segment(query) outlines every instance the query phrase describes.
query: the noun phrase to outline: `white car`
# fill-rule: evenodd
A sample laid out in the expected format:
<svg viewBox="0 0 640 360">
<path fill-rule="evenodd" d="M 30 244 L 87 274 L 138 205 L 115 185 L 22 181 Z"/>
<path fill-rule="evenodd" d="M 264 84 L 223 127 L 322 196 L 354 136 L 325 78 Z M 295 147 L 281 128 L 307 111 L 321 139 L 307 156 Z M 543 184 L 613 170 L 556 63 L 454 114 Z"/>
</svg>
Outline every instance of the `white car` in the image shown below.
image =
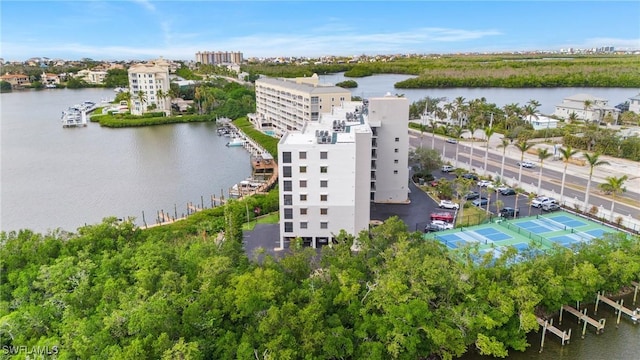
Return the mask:
<svg viewBox="0 0 640 360">
<path fill-rule="evenodd" d="M 460 205 L 449 200 L 441 200 L 439 204 L 440 209 L 441 208 L 452 209 L 458 210 Z"/>
<path fill-rule="evenodd" d="M 504 184 L 502 184 L 498 186 L 493 189 L 497 192 L 500 192 L 508 190 L 510 187 Z"/>
<path fill-rule="evenodd" d="M 444 230 L 453 229 L 453 224 L 440 220 L 434 220 L 431 222 L 431 226 L 438 228 L 441 230 Z"/>
<path fill-rule="evenodd" d="M 535 164 L 533 162 L 529 161 L 523 161 L 522 163 L 518 162 L 517 163 L 518 166 L 521 166 L 525 168 L 534 168 L 535 166 Z"/>
<path fill-rule="evenodd" d="M 442 172 L 450 172 L 454 170 L 454 167 L 450 165 L 443 165 L 441 169 Z"/>
<path fill-rule="evenodd" d="M 548 203 L 554 203 L 557 201 L 554 199 L 549 197 L 543 196 L 539 196 L 532 200 L 531 205 L 533 207 L 540 208 L 543 204 Z"/>
<path fill-rule="evenodd" d="M 492 182 L 488 180 L 481 180 L 476 184 L 480 187 L 488 187 L 492 185 Z"/>
</svg>

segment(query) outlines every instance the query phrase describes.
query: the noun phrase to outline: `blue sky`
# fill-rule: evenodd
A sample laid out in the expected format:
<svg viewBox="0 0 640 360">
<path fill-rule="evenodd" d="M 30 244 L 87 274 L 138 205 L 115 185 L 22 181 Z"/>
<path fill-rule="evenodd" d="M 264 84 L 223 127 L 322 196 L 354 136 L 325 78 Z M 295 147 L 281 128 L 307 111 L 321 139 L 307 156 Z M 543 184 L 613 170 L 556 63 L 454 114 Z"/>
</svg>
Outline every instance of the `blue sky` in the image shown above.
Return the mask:
<svg viewBox="0 0 640 360">
<path fill-rule="evenodd" d="M 619 49 L 640 49 L 640 1 L 429 1 L 240 1 L 97 0 L 75 1 L 60 1 L 0 0 L 0 56 L 6 60 L 25 60 L 31 57 L 61 58 L 70 60 L 88 58 L 99 60 L 143 60 L 160 57 L 178 60 L 194 60 L 196 51 L 241 51 L 245 57 L 305 56 L 416 53 L 490 52 L 501 51 L 558 50 L 569 47 L 586 48 L 613 46 Z"/>
</svg>

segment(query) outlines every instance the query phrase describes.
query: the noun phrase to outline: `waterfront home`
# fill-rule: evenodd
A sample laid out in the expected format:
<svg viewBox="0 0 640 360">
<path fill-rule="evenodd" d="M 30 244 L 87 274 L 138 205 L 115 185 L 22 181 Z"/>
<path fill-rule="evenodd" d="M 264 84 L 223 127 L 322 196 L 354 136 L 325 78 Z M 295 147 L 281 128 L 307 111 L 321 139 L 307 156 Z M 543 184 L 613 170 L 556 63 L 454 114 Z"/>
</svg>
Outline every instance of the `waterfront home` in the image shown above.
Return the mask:
<svg viewBox="0 0 640 360">
<path fill-rule="evenodd" d="M 631 111 L 637 114 L 640 114 L 640 94 L 636 95 L 636 96 L 629 98 L 629 111 Z"/>
<path fill-rule="evenodd" d="M 610 117 L 612 121 L 617 121 L 620 113 L 619 109 L 608 105 L 608 100 L 603 98 L 598 98 L 588 94 L 578 94 L 563 99 L 562 103 L 555 106 L 554 115 L 559 118 L 567 120 L 574 112 L 578 119 L 587 122 L 601 122 L 605 120 L 605 118 Z"/>
<path fill-rule="evenodd" d="M 167 98 L 170 87 L 169 68 L 170 64 L 162 58 L 145 63 L 139 63 L 131 66 L 128 70 L 129 88 L 133 96 L 130 110 L 133 115 L 141 115 L 148 111 L 162 111 L 169 115 L 171 111 L 171 102 Z"/>
<path fill-rule="evenodd" d="M 61 82 L 60 77 L 56 74 L 43 72 L 41 76 L 41 83 L 47 87 L 54 87 L 60 84 Z"/>
<path fill-rule="evenodd" d="M 18 74 L 11 74 L 7 73 L 4 75 L 0 76 L 0 81 L 5 81 L 11 84 L 12 88 L 19 88 L 25 86 L 31 86 L 28 75 Z"/>
<path fill-rule="evenodd" d="M 559 120 L 548 117 L 541 114 L 536 114 L 534 115 L 529 115 L 524 118 L 525 121 L 531 124 L 534 130 L 549 129 L 557 128 Z"/>
</svg>

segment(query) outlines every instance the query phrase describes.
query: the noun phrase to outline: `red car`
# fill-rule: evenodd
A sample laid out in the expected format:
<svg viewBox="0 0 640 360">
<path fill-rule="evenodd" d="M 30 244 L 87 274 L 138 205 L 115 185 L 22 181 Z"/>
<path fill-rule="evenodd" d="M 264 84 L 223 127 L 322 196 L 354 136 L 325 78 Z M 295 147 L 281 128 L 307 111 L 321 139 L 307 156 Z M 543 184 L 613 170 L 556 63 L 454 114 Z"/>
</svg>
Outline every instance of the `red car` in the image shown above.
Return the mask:
<svg viewBox="0 0 640 360">
<path fill-rule="evenodd" d="M 454 217 L 453 213 L 449 212 L 438 212 L 436 213 L 431 213 L 430 218 L 432 220 L 438 220 L 445 221 L 451 223 L 454 221 Z"/>
</svg>

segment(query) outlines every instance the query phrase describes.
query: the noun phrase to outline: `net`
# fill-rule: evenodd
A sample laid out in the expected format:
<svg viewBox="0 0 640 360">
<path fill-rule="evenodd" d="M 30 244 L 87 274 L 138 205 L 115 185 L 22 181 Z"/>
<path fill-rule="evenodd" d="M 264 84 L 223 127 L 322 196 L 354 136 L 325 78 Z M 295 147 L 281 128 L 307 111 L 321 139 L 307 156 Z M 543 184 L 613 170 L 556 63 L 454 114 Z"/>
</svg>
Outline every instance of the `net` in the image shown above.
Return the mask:
<svg viewBox="0 0 640 360">
<path fill-rule="evenodd" d="M 563 224 L 549 218 L 541 217 L 537 218 L 547 225 L 549 225 L 559 230 L 572 230 L 572 229 Z"/>
<path fill-rule="evenodd" d="M 473 231 L 464 231 L 464 234 L 482 243 L 488 243 L 488 239 L 485 237 Z"/>
</svg>

